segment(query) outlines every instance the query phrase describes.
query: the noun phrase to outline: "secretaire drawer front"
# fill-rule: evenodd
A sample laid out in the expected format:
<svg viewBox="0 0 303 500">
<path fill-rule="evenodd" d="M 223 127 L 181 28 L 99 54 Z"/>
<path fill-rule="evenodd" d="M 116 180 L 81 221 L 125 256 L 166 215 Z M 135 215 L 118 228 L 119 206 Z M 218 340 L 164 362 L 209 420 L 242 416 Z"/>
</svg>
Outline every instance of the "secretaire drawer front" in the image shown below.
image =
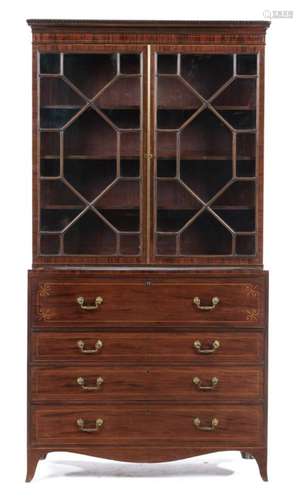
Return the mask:
<svg viewBox="0 0 303 500">
<path fill-rule="evenodd" d="M 135 363 L 139 364 L 158 363 L 188 363 L 201 365 L 219 363 L 255 363 L 263 361 L 264 351 L 264 331 L 240 331 L 231 332 L 222 331 L 214 332 L 200 332 L 194 333 L 170 331 L 166 333 L 155 331 L 139 331 L 134 333 L 122 332 L 109 332 L 97 331 L 93 333 L 89 332 L 34 332 L 31 337 L 31 361 L 40 363 L 52 361 L 74 361 L 92 364 L 113 363 Z"/>
<path fill-rule="evenodd" d="M 186 443 L 194 445 L 204 444 L 228 443 L 251 446 L 262 445 L 264 439 L 262 406 L 256 405 L 234 405 L 230 406 L 218 405 L 196 405 L 183 406 L 177 405 L 146 405 L 142 406 L 136 405 L 111 406 L 105 405 L 91 406 L 50 407 L 40 406 L 32 407 L 32 444 L 37 445 L 77 444 L 104 445 L 108 444 L 117 445 L 155 444 L 168 445 Z"/>
<path fill-rule="evenodd" d="M 174 279 L 144 281 L 139 279 L 131 281 L 114 279 L 110 280 L 97 280 L 85 282 L 78 277 L 72 280 L 48 281 L 38 282 L 33 291 L 33 321 L 35 325 L 79 325 L 110 324 L 122 326 L 129 324 L 144 324 L 148 323 L 171 324 L 214 325 L 221 324 L 226 325 L 254 327 L 264 325 L 264 281 L 261 277 L 255 280 L 226 278 L 218 278 L 199 280 Z"/>
<path fill-rule="evenodd" d="M 149 366 L 143 367 L 84 367 L 42 368 L 31 368 L 32 401 L 96 401 L 100 402 L 108 400 L 118 401 L 125 400 L 149 400 L 153 401 L 168 400 L 214 401 L 227 400 L 261 400 L 263 396 L 263 369 L 259 367 L 177 367 L 173 368 Z"/>
</svg>

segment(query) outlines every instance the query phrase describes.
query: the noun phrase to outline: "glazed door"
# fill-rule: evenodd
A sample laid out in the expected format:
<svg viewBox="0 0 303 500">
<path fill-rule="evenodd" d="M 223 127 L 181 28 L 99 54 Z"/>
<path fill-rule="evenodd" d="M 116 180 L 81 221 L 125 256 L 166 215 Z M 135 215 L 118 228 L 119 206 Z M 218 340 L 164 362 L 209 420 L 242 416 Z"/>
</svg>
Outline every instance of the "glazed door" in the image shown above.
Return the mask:
<svg viewBox="0 0 303 500">
<path fill-rule="evenodd" d="M 145 61 L 144 47 L 112 47 L 108 46 L 88 53 L 63 51 L 37 53 L 37 79 L 38 89 L 37 118 L 37 179 L 38 205 L 34 220 L 37 225 L 35 235 L 36 262 L 85 263 L 138 263 L 144 261 L 145 249 L 144 223 L 145 212 L 143 194 L 145 176 L 143 172 L 144 119 L 143 72 Z"/>
<path fill-rule="evenodd" d="M 151 46 L 99 46 L 97 51 L 93 45 L 88 53 L 88 46 L 53 51 L 34 52 L 38 91 L 35 104 L 34 141 L 35 190 L 34 217 L 34 264 L 186 264 L 256 265 L 262 262 L 262 173 L 263 95 L 263 53 L 245 53 L 242 48 L 225 49 L 214 47 L 205 52 L 198 46 L 175 47 Z"/>
<path fill-rule="evenodd" d="M 171 52 L 165 47 L 155 47 L 152 57 L 153 107 L 152 125 L 153 133 L 152 141 L 154 150 L 153 173 L 153 227 L 151 235 L 154 262 L 184 264 L 204 263 L 217 264 L 255 263 L 260 262 L 261 256 L 259 251 L 262 228 L 258 226 L 257 213 L 263 208 L 256 203 L 261 197 L 261 185 L 257 185 L 257 175 L 261 176 L 261 157 L 257 158 L 256 149 L 260 107 L 258 107 L 260 54 L 252 53 L 242 53 L 238 50 L 204 53 L 200 47 L 183 47 L 177 52 Z"/>
</svg>

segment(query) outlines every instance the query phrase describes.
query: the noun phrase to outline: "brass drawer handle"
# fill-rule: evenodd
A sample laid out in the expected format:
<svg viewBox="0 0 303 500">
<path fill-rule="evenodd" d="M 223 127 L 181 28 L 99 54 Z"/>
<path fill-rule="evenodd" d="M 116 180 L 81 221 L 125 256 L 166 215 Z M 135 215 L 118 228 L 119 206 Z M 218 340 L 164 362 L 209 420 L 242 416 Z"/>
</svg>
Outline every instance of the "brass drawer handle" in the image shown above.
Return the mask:
<svg viewBox="0 0 303 500">
<path fill-rule="evenodd" d="M 217 305 L 219 304 L 220 300 L 218 297 L 212 297 L 211 301 L 212 303 L 212 305 L 205 306 L 201 305 L 201 302 L 199 297 L 194 297 L 193 300 L 193 302 L 199 310 L 207 311 L 214 310 Z"/>
<path fill-rule="evenodd" d="M 85 354 L 89 354 L 96 353 L 102 348 L 103 344 L 101 340 L 97 340 L 96 344 L 95 345 L 95 349 L 84 349 L 85 344 L 84 341 L 80 340 L 77 343 L 78 346 L 81 352 Z"/>
<path fill-rule="evenodd" d="M 96 432 L 101 428 L 103 424 L 103 420 L 100 418 L 97 419 L 95 423 L 95 428 L 87 428 L 86 429 L 84 420 L 82 418 L 78 418 L 80 419 L 77 419 L 77 424 L 81 431 L 86 432 Z"/>
<path fill-rule="evenodd" d="M 211 426 L 201 426 L 201 420 L 197 417 L 193 419 L 193 422 L 197 429 L 204 431 L 215 431 L 219 424 L 219 420 L 216 418 L 212 418 L 211 422 Z"/>
<path fill-rule="evenodd" d="M 194 377 L 193 379 L 193 383 L 197 386 L 199 390 L 212 390 L 218 385 L 219 379 L 216 377 L 212 377 L 210 385 L 202 385 L 202 383 L 199 377 Z"/>
<path fill-rule="evenodd" d="M 103 298 L 99 296 L 95 298 L 95 305 L 85 305 L 85 298 L 80 296 L 78 297 L 77 298 L 77 302 L 80 306 L 81 309 L 86 310 L 94 310 L 98 309 L 99 305 L 101 305 L 103 302 Z"/>
<path fill-rule="evenodd" d="M 96 385 L 94 386 L 89 386 L 85 385 L 85 381 L 83 377 L 78 377 L 77 379 L 77 383 L 81 386 L 83 390 L 93 391 L 98 390 L 104 381 L 101 376 L 96 379 Z"/>
<path fill-rule="evenodd" d="M 214 340 L 211 345 L 212 345 L 212 348 L 202 348 L 202 344 L 199 340 L 195 340 L 193 345 L 197 352 L 201 354 L 208 354 L 216 352 L 219 348 L 220 347 L 220 343 L 218 340 Z"/>
</svg>

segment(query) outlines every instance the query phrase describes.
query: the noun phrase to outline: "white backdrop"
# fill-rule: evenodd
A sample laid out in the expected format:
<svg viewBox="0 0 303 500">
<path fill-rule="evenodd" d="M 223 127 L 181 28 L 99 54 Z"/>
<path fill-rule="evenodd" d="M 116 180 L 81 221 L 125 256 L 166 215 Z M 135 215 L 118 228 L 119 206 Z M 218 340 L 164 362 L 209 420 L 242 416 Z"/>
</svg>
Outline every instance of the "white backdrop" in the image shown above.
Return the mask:
<svg viewBox="0 0 303 500">
<path fill-rule="evenodd" d="M 3 499 L 48 499 L 70 495 L 74 499 L 93 498 L 153 499 L 157 497 L 181 499 L 198 497 L 218 499 L 232 496 L 233 500 L 255 498 L 264 499 L 271 495 L 291 496 L 292 500 L 302 498 L 301 473 L 302 420 L 303 346 L 302 312 L 303 308 L 302 246 L 303 167 L 302 154 L 303 139 L 302 112 L 302 50 L 299 46 L 303 29 L 302 1 L 278 3 L 255 0 L 249 4 L 242 1 L 219 2 L 215 0 L 205 3 L 192 0 L 181 2 L 174 0 L 144 2 L 132 0 L 70 2 L 66 0 L 25 0 L 1 2 L 1 98 L 0 102 L 1 152 L 0 188 L 1 220 L 1 313 L 0 444 L 0 492 Z M 25 485 L 26 463 L 26 271 L 31 265 L 31 34 L 25 18 L 178 19 L 257 19 L 262 20 L 264 10 L 294 10 L 294 19 L 274 19 L 267 35 L 265 138 L 265 268 L 270 270 L 270 352 L 269 375 L 269 483 L 264 483 L 260 479 L 255 461 L 243 461 L 237 452 L 215 454 L 167 464 L 139 465 L 100 460 L 71 454 L 53 454 L 39 464 L 34 481 Z"/>
</svg>

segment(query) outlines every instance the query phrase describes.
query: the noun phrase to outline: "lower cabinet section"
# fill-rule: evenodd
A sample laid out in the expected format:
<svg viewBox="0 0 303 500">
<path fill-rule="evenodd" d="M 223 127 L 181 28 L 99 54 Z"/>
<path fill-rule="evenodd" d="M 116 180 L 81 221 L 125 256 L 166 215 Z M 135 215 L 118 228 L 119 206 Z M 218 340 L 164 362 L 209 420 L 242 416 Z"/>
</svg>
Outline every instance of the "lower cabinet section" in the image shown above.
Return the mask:
<svg viewBox="0 0 303 500">
<path fill-rule="evenodd" d="M 191 446 L 201 444 L 212 445 L 229 443 L 233 447 L 237 445 L 241 447 L 260 446 L 264 445 L 264 419 L 263 410 L 261 405 L 185 405 L 115 405 L 89 405 L 83 406 L 33 406 L 31 410 L 31 442 L 33 446 L 55 446 L 59 450 L 61 445 L 110 445 L 115 446 L 148 444 L 164 446 L 171 445 L 178 446 L 182 444 Z"/>
<path fill-rule="evenodd" d="M 35 270 L 30 273 L 29 288 L 28 443 L 28 482 L 33 477 L 37 463 L 52 451 L 69 451 L 103 458 L 139 462 L 160 462 L 197 456 L 216 451 L 235 450 L 254 456 L 258 463 L 262 478 L 266 479 L 267 387 L 267 274 L 260 271 L 191 271 L 173 272 L 155 271 L 151 274 L 145 271 L 58 271 Z"/>
</svg>

